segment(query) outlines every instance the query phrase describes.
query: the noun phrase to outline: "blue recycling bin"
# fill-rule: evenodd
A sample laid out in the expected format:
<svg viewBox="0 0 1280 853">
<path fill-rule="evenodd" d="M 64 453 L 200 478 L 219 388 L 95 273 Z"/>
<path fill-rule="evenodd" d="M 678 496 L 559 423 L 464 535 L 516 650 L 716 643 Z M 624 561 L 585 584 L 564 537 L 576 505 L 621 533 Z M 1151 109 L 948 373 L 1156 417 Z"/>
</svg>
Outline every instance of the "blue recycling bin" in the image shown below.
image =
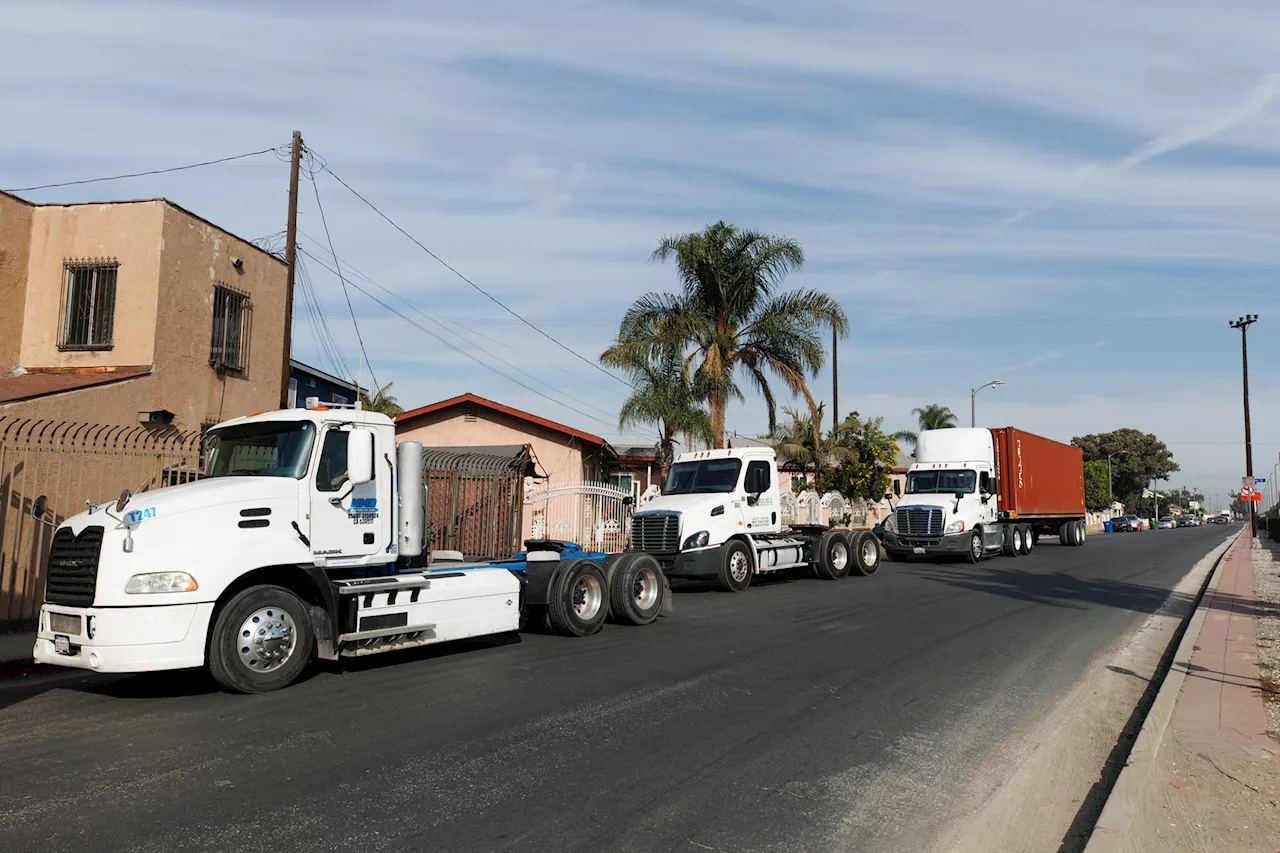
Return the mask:
<svg viewBox="0 0 1280 853">
<path fill-rule="evenodd" d="M 1106 533 L 1112 533 L 1112 523 L 1109 519 L 1103 522 L 1104 529 Z"/>
</svg>

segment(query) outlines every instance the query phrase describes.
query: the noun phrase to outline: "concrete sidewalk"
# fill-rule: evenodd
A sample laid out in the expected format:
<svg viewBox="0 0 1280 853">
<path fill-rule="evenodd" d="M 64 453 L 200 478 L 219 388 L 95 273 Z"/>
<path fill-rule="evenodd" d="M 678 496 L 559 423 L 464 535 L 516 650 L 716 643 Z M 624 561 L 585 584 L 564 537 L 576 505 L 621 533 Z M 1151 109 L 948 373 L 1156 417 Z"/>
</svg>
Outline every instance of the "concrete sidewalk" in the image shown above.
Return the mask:
<svg viewBox="0 0 1280 853">
<path fill-rule="evenodd" d="M 1090 840 L 1087 853 L 1114 851 L 1262 851 L 1274 853 L 1280 848 L 1280 744 L 1268 734 L 1259 675 L 1256 618 L 1272 611 L 1254 595 L 1254 557 L 1259 557 L 1260 570 L 1277 571 L 1270 550 L 1257 551 L 1246 530 L 1220 563 L 1196 612 L 1166 680 Z M 1161 734 L 1158 724 L 1169 721 Z"/>
<path fill-rule="evenodd" d="M 34 631 L 27 632 L 0 634 L 0 664 L 32 662 L 33 648 L 36 635 Z"/>
</svg>

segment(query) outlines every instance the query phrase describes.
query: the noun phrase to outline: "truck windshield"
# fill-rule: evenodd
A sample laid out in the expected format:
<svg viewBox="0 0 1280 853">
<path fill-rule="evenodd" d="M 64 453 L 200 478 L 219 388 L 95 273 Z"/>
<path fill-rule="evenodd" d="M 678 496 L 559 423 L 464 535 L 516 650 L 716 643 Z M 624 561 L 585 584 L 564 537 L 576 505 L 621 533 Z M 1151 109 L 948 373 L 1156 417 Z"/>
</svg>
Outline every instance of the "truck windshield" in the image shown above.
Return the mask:
<svg viewBox="0 0 1280 853">
<path fill-rule="evenodd" d="M 713 459 L 693 462 L 683 462 L 674 464 L 671 468 L 663 493 L 673 494 L 732 492 L 736 486 L 742 462 L 737 459 Z"/>
<path fill-rule="evenodd" d="M 976 481 L 976 473 L 971 470 L 933 470 L 908 473 L 906 493 L 911 494 L 942 494 L 973 493 Z"/>
<path fill-rule="evenodd" d="M 260 476 L 302 478 L 305 474 L 315 430 L 312 423 L 304 421 L 264 422 L 231 426 L 211 431 L 205 439 L 208 450 L 207 477 Z"/>
</svg>

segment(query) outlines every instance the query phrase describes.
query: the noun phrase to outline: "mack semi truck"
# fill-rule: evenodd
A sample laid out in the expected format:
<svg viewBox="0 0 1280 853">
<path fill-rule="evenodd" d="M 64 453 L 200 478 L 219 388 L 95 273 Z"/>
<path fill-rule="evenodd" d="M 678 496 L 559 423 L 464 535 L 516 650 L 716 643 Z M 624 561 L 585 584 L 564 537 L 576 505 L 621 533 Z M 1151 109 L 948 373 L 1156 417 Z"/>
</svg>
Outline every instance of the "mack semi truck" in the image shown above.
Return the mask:
<svg viewBox="0 0 1280 853">
<path fill-rule="evenodd" d="M 734 448 L 682 453 L 674 460 L 661 493 L 632 515 L 630 550 L 654 557 L 667 577 L 714 581 L 726 592 L 744 591 L 756 577 L 804 568 L 820 578 L 834 580 L 853 574 L 874 575 L 880 563 L 880 543 L 870 531 L 830 530 L 819 525 L 788 525 L 783 522 L 775 452 L 768 448 Z"/>
<path fill-rule="evenodd" d="M 536 621 L 561 634 L 581 636 L 597 632 L 608 614 L 631 624 L 649 624 L 669 605 L 669 589 L 655 560 L 638 553 L 600 560 L 562 543 L 535 542 L 515 560 L 469 562 L 458 552 L 425 553 L 426 503 L 423 447 L 417 442 L 396 442 L 393 422 L 381 413 L 313 405 L 309 408 L 283 410 L 230 420 L 213 427 L 206 438 L 206 477 L 193 482 L 94 504 L 58 525 L 50 549 L 46 599 L 40 614 L 34 655 L 37 662 L 111 673 L 203 667 L 227 690 L 249 693 L 278 689 L 292 682 L 313 658 L 333 660 L 517 630 Z M 47 524 L 47 503 L 40 498 L 32 513 Z"/>
<path fill-rule="evenodd" d="M 990 555 L 1020 556 L 1032 553 L 1041 536 L 1057 536 L 1061 545 L 1082 546 L 1086 540 L 1082 453 L 1078 448 L 1010 427 L 998 428 L 959 428 L 922 431 L 919 436 L 915 462 L 908 470 L 905 492 L 885 526 L 885 549 L 889 559 L 903 559 L 912 555 L 956 555 L 976 563 Z"/>
</svg>

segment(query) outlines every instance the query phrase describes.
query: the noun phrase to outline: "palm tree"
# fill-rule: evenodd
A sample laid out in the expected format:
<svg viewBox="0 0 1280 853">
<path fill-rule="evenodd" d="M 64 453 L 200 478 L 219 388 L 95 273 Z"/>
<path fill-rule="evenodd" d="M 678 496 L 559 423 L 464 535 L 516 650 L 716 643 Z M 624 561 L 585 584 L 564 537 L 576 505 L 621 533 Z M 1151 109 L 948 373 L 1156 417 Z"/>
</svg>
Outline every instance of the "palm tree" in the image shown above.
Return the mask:
<svg viewBox="0 0 1280 853">
<path fill-rule="evenodd" d="M 776 405 L 768 376 L 778 377 L 792 394 L 803 396 L 810 410 L 816 446 L 821 443 L 815 403 L 804 380 L 817 374 L 826 356 L 819 331 L 827 326 L 844 336 L 849 324 L 840 305 L 828 295 L 808 289 L 774 294 L 788 273 L 804 265 L 803 251 L 796 240 L 747 231 L 719 220 L 697 233 L 662 238 L 650 259 L 656 261 L 675 259 L 683 293 L 648 293 L 634 303 L 623 318 L 616 342 L 600 356 L 603 363 L 622 366 L 652 359 L 665 349 L 675 349 L 686 355 L 686 365 L 695 366 L 693 381 L 705 393 L 710 415 L 713 446 L 724 447 L 725 410 L 729 397 L 741 394 L 734 377 L 743 373 L 765 398 L 771 435 L 776 428 Z"/>
<path fill-rule="evenodd" d="M 819 424 L 823 421 L 824 403 L 818 402 L 816 413 L 802 412 L 791 407 L 783 407 L 783 413 L 790 418 L 790 424 L 779 426 L 770 436 L 772 445 L 780 461 L 799 464 L 803 475 L 811 468 L 816 472 L 821 466 L 821 448 L 815 444 L 813 424 L 815 415 Z"/>
<path fill-rule="evenodd" d="M 918 422 L 918 431 L 902 430 L 893 433 L 891 437 L 896 440 L 910 441 L 913 447 L 911 456 L 914 456 L 919 437 L 919 432 L 936 429 L 956 428 L 958 421 L 957 417 L 948 407 L 934 403 L 913 410 Z"/>
<path fill-rule="evenodd" d="M 709 414 L 700 406 L 701 400 L 678 351 L 668 349 L 655 359 L 631 363 L 625 367 L 632 379 L 635 389 L 622 405 L 619 416 L 620 430 L 637 425 L 656 425 L 658 429 L 658 446 L 661 479 L 664 483 L 675 454 L 676 434 L 684 434 L 686 441 L 699 440 L 709 442 L 711 434 Z"/>
<path fill-rule="evenodd" d="M 379 389 L 371 400 L 367 393 L 362 391 L 359 395 L 363 410 L 377 412 L 392 417 L 403 413 L 403 408 L 399 406 L 396 398 L 389 393 L 393 383 L 388 383 Z"/>
</svg>

